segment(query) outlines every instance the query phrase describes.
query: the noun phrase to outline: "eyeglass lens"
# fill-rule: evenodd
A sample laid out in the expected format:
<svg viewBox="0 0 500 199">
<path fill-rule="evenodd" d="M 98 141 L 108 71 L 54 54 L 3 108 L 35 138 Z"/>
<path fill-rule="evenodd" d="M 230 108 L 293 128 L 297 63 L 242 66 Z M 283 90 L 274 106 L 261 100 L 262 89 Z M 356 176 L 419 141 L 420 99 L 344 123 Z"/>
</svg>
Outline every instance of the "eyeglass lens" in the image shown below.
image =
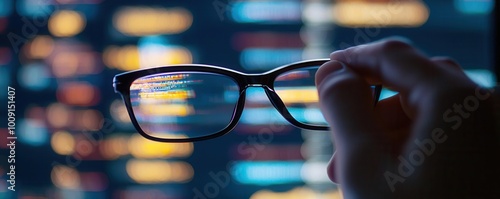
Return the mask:
<svg viewBox="0 0 500 199">
<path fill-rule="evenodd" d="M 180 73 L 171 73 L 157 74 L 140 78 L 136 80 L 131 84 L 130 93 L 130 98 L 134 115 L 141 129 L 147 134 L 154 137 L 166 139 L 193 138 L 207 136 L 218 132 L 227 127 L 230 122 L 236 107 L 239 96 L 239 86 L 232 78 L 214 73 L 196 72 L 184 72 Z"/>
<path fill-rule="evenodd" d="M 319 108 L 317 89 L 315 85 L 315 75 L 320 66 L 313 66 L 311 67 L 302 68 L 289 71 L 282 74 L 277 77 L 274 82 L 274 87 L 275 91 L 283 102 L 293 118 L 300 122 L 305 124 L 326 126 L 327 124 Z"/>
</svg>

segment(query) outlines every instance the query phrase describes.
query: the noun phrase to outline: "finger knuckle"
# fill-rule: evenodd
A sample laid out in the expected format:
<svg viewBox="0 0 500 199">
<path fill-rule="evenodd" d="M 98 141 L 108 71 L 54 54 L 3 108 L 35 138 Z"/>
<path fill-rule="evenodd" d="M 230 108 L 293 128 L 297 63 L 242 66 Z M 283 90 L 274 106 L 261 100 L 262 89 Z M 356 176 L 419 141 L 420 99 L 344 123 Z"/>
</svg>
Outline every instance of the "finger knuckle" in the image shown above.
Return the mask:
<svg viewBox="0 0 500 199">
<path fill-rule="evenodd" d="M 411 49 L 413 48 L 410 44 L 400 40 L 395 39 L 392 39 L 384 41 L 380 44 L 380 51 L 385 52 L 397 51 L 400 50 Z"/>
</svg>

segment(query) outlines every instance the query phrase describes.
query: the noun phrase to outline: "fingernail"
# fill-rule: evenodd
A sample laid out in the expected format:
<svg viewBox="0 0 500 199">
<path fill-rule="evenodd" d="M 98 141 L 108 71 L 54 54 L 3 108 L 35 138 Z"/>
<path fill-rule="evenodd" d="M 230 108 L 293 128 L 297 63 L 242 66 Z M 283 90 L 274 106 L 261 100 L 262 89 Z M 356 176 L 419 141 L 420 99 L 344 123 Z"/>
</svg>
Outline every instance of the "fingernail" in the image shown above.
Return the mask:
<svg viewBox="0 0 500 199">
<path fill-rule="evenodd" d="M 344 64 L 341 62 L 334 60 L 332 60 L 325 63 L 321 66 L 320 67 L 316 73 L 315 78 L 315 83 L 317 87 L 318 87 L 325 78 L 331 74 L 341 70 L 344 68 Z"/>
</svg>

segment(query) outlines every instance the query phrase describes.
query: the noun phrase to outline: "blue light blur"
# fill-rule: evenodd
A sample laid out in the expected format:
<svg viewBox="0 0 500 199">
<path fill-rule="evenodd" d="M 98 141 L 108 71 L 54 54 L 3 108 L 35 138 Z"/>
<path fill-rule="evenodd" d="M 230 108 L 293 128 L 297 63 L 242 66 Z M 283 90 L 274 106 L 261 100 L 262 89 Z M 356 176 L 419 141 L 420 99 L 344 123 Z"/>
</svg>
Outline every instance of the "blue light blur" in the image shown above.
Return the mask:
<svg viewBox="0 0 500 199">
<path fill-rule="evenodd" d="M 37 91 L 43 90 L 43 89 L 47 88 L 50 84 L 50 75 L 47 66 L 39 63 L 35 63 L 33 64 L 27 65 L 20 68 L 18 75 L 18 81 L 20 85 L 30 90 Z"/>
<path fill-rule="evenodd" d="M 232 168 L 231 173 L 235 180 L 243 184 L 251 184 L 264 186 L 268 185 L 279 184 L 284 184 L 299 183 L 303 181 L 300 174 L 302 167 L 304 163 L 301 161 L 267 161 L 263 162 L 251 161 L 242 161 L 240 162 L 236 162 Z"/>
<path fill-rule="evenodd" d="M 288 123 L 277 111 L 274 107 L 271 107 L 267 108 L 245 108 L 240 119 L 240 122 L 245 124 L 256 125 L 263 125 L 267 124 L 271 121 L 275 124 L 286 124 Z"/>
<path fill-rule="evenodd" d="M 31 119 L 25 119 L 19 121 L 18 133 L 18 137 L 19 141 L 32 146 L 40 146 L 48 143 L 49 137 L 47 128 L 46 128 L 42 122 L 37 120 Z"/>
<path fill-rule="evenodd" d="M 55 10 L 54 6 L 49 3 L 51 1 L 37 0 L 18 0 L 16 8 L 18 13 L 23 16 L 29 16 L 33 17 L 37 16 L 48 16 Z M 45 19 L 45 21 L 47 20 L 49 19 Z"/>
<path fill-rule="evenodd" d="M 3 0 L 2 3 L 1 5 L 0 3 L 0 17 L 9 16 L 12 11 L 12 0 Z"/>
<path fill-rule="evenodd" d="M 259 71 L 268 70 L 287 64 L 295 62 L 302 60 L 303 49 L 288 48 L 282 49 L 258 48 L 249 48 L 244 50 L 243 50 L 240 56 L 240 62 L 243 67 L 248 70 L 255 71 Z"/>
<path fill-rule="evenodd" d="M 300 1 L 293 1 L 281 0 L 279 1 L 242 1 L 236 2 L 232 5 L 231 14 L 234 21 L 241 23 L 286 23 L 301 22 L 301 5 Z"/>
<path fill-rule="evenodd" d="M 488 14 L 492 12 L 494 5 L 495 1 L 493 0 L 454 0 L 454 4 L 456 9 L 465 14 Z"/>
</svg>

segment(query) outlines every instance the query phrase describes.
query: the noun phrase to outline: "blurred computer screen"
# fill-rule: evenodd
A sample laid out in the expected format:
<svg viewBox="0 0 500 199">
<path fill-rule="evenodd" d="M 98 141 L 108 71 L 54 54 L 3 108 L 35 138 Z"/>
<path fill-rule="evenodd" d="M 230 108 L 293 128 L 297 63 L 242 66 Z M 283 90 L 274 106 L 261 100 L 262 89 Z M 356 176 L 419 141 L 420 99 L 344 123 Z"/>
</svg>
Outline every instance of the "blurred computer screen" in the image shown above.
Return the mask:
<svg viewBox="0 0 500 199">
<path fill-rule="evenodd" d="M 326 58 L 333 51 L 395 35 L 406 37 L 416 46 L 430 56 L 449 56 L 458 61 L 473 80 L 484 86 L 493 86 L 496 81 L 493 71 L 493 38 L 490 18 L 495 0 L 291 0 L 210 0 L 206 1 L 100 0 L 2 0 L 0 4 L 0 94 L 1 101 L 0 148 L 0 198 L 43 199 L 125 199 L 140 198 L 163 199 L 208 199 L 212 198 L 253 199 L 306 199 L 341 198 L 340 189 L 327 178 L 326 166 L 334 150 L 328 132 L 302 130 L 289 125 L 273 108 L 261 88 L 248 88 L 246 107 L 239 124 L 231 133 L 216 139 L 193 143 L 156 143 L 141 137 L 132 126 L 124 104 L 112 88 L 112 77 L 121 72 L 161 65 L 199 63 L 221 66 L 249 73 L 263 72 L 285 64 L 307 59 Z M 7 109 L 7 99 L 15 96 L 15 110 Z M 15 129 L 10 125 L 7 112 L 15 112 Z M 382 97 L 391 96 L 393 92 L 383 91 Z M 8 87 L 15 89 L 14 94 L 8 92 Z M 301 95 L 298 89 L 291 95 Z"/>
</svg>

